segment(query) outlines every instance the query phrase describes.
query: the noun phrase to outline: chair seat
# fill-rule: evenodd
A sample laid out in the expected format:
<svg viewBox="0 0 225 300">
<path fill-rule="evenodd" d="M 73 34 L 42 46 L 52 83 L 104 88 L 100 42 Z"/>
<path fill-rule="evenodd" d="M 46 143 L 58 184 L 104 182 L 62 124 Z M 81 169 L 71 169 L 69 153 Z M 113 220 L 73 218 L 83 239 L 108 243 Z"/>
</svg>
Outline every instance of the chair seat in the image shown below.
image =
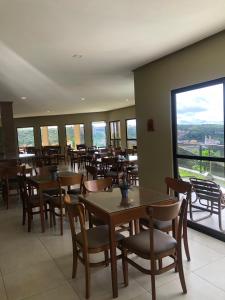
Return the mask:
<svg viewBox="0 0 225 300">
<path fill-rule="evenodd" d="M 94 249 L 109 245 L 109 230 L 107 225 L 101 225 L 103 226 L 99 226 L 92 228 L 91 228 L 86 231 L 87 235 L 88 245 L 88 249 Z M 116 233 L 115 236 L 116 241 L 119 241 L 123 239 L 124 237 L 122 234 Z M 82 244 L 82 236 L 80 232 L 76 237 L 77 237 L 77 241 L 81 246 Z"/>
<path fill-rule="evenodd" d="M 43 191 L 43 193 L 48 195 L 51 196 L 56 196 L 60 194 L 60 189 L 58 188 L 50 188 L 48 189 Z M 62 189 L 62 192 L 65 196 L 66 192 L 65 189 Z"/>
<path fill-rule="evenodd" d="M 123 247 L 124 247 L 141 256 L 145 257 L 150 255 L 150 235 L 149 230 L 146 230 L 136 235 L 125 238 L 122 242 Z M 177 242 L 172 236 L 157 229 L 154 229 L 154 251 L 155 255 L 159 255 L 167 251 L 171 250 L 176 246 Z"/>
<path fill-rule="evenodd" d="M 157 229 L 164 231 L 171 231 L 171 225 L 172 227 L 171 221 L 166 221 L 154 220 L 154 228 Z M 139 221 L 141 225 L 145 225 L 143 226 L 149 227 L 149 220 L 146 218 L 140 218 L 140 220 Z"/>
<path fill-rule="evenodd" d="M 51 196 L 47 198 L 48 201 L 56 207 L 61 207 L 61 201 L 60 197 L 57 196 L 53 197 L 55 196 Z M 71 204 L 75 204 L 79 202 L 78 196 L 74 195 L 70 195 L 71 203 Z M 64 202 L 62 203 L 63 205 L 64 208 Z"/>
</svg>

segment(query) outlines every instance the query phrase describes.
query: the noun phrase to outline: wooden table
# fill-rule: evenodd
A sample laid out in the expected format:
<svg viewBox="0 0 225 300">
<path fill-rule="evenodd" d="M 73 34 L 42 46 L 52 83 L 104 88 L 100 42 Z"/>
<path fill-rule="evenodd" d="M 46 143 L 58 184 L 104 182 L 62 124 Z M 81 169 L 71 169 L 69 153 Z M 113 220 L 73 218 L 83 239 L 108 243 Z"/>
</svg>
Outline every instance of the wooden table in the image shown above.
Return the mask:
<svg viewBox="0 0 225 300">
<path fill-rule="evenodd" d="M 107 224 L 109 225 L 110 252 L 111 266 L 112 285 L 113 293 L 113 298 L 118 297 L 117 267 L 116 251 L 115 230 L 116 226 L 124 223 L 128 223 L 133 220 L 137 220 L 141 217 L 147 216 L 146 211 L 146 207 L 154 203 L 158 203 L 167 200 L 172 199 L 169 195 L 162 193 L 157 192 L 149 189 L 137 188 L 133 188 L 129 192 L 129 203 L 121 203 L 121 194 L 119 188 L 115 188 L 110 192 L 106 192 L 90 193 L 84 196 L 82 195 L 79 196 L 79 200 L 84 203 L 89 212 L 93 213 Z"/>
<path fill-rule="evenodd" d="M 38 176 L 28 177 L 27 179 L 33 187 L 37 189 L 39 195 L 40 201 L 40 212 L 41 222 L 42 232 L 46 231 L 45 230 L 44 215 L 43 194 L 43 190 L 54 187 L 54 188 L 58 188 L 59 186 L 59 184 L 57 180 L 53 180 L 50 174 L 48 175 L 42 176 Z M 58 176 L 72 176 L 77 173 L 75 173 L 71 171 L 59 171 L 57 172 Z"/>
</svg>

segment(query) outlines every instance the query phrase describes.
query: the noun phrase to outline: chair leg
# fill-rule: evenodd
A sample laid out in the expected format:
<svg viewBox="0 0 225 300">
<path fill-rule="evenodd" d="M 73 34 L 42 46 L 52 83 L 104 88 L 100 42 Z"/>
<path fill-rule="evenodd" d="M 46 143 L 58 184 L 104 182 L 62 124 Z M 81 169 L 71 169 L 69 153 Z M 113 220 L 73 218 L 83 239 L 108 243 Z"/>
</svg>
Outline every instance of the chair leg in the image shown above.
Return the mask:
<svg viewBox="0 0 225 300">
<path fill-rule="evenodd" d="M 45 220 L 48 220 L 48 215 L 47 208 L 47 204 L 44 205 L 45 213 Z"/>
<path fill-rule="evenodd" d="M 72 278 L 75 278 L 76 277 L 77 269 L 77 263 L 78 259 L 76 250 L 73 250 L 73 263 L 72 274 Z"/>
<path fill-rule="evenodd" d="M 60 211 L 60 232 L 62 236 L 63 234 L 63 209 L 61 206 Z"/>
<path fill-rule="evenodd" d="M 85 279 L 86 283 L 85 281 L 86 290 L 86 294 L 85 296 L 87 300 L 90 296 L 90 270 L 89 263 L 86 259 L 85 264 Z"/>
<path fill-rule="evenodd" d="M 26 221 L 26 209 L 24 203 L 23 205 L 23 210 L 22 221 L 22 225 L 25 225 Z"/>
<path fill-rule="evenodd" d="M 32 208 L 30 209 L 28 209 L 28 232 L 31 232 L 31 228 L 32 214 Z"/>
<path fill-rule="evenodd" d="M 183 269 L 182 255 L 181 248 L 180 246 L 178 250 L 177 248 L 177 266 L 179 274 L 179 276 L 181 284 L 183 291 L 184 294 L 188 293 L 187 292 L 187 290 L 185 280 Z"/>
<path fill-rule="evenodd" d="M 187 259 L 189 261 L 191 260 L 190 255 L 188 242 L 187 229 L 187 225 L 184 225 L 183 230 L 183 239 L 184 247 Z"/>
<path fill-rule="evenodd" d="M 151 277 L 151 286 L 152 296 L 152 300 L 156 300 L 156 294 L 155 279 L 155 275 L 152 274 Z"/>
<path fill-rule="evenodd" d="M 133 221 L 130 221 L 129 224 L 129 234 L 131 237 L 134 233 L 133 232 Z"/>
<path fill-rule="evenodd" d="M 124 282 L 125 286 L 128 286 L 128 268 L 127 255 L 127 251 L 128 250 L 124 249 L 122 251 L 122 264 L 123 270 Z"/>
<path fill-rule="evenodd" d="M 108 266 L 109 264 L 109 255 L 108 250 L 106 250 L 104 251 L 105 261 L 105 266 Z"/>
</svg>

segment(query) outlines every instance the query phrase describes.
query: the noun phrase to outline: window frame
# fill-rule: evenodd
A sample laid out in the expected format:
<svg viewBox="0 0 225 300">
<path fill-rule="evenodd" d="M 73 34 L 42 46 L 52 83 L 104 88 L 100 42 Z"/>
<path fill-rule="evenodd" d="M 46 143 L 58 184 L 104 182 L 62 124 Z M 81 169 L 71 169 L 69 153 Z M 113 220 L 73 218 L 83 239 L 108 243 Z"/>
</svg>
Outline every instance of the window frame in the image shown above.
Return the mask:
<svg viewBox="0 0 225 300">
<path fill-rule="evenodd" d="M 18 148 L 22 148 L 22 146 L 19 146 L 19 142 L 18 129 L 33 128 L 33 139 L 34 141 L 33 146 L 28 146 L 25 148 L 34 147 L 35 147 L 35 139 L 34 130 L 34 126 L 26 126 L 24 127 L 16 127 L 17 137 L 17 142 Z"/>
<path fill-rule="evenodd" d="M 126 134 L 126 146 L 128 149 L 128 141 L 136 141 L 136 146 L 137 144 L 137 125 L 136 126 L 136 139 L 129 139 L 128 136 L 128 128 L 127 124 L 129 120 L 136 120 L 137 121 L 138 120 L 135 118 L 128 118 L 130 119 L 125 119 Z M 138 123 L 136 121 L 136 124 Z"/>
<path fill-rule="evenodd" d="M 92 121 L 91 124 L 91 136 L 92 144 L 93 148 L 95 146 L 98 148 L 101 147 L 99 148 L 103 147 L 107 147 L 107 140 L 108 142 L 107 135 L 107 122 L 105 121 Z M 104 122 L 105 124 L 105 146 L 100 146 L 102 147 L 98 146 L 94 145 L 93 140 L 94 142 L 93 135 L 93 123 L 102 123 Z"/>
<path fill-rule="evenodd" d="M 40 133 L 41 143 L 41 147 L 49 147 L 53 146 L 52 147 L 56 146 L 60 146 L 59 139 L 59 125 L 41 125 L 40 128 Z M 52 145 L 43 145 L 42 142 L 42 135 L 41 128 L 44 127 L 57 127 L 58 142 L 58 144 Z"/>
<path fill-rule="evenodd" d="M 185 159 L 196 160 L 204 162 L 204 161 L 219 162 L 225 163 L 225 152 L 223 157 L 218 157 L 194 155 L 183 155 L 178 153 L 177 129 L 177 119 L 176 98 L 176 94 L 202 88 L 208 87 L 219 84 L 223 84 L 223 114 L 224 122 L 223 124 L 224 128 L 223 132 L 224 138 L 224 145 L 225 143 L 225 77 L 220 78 L 195 84 L 172 90 L 171 91 L 171 111 L 172 133 L 172 139 L 173 161 L 173 167 L 174 177 L 177 178 L 179 177 L 178 160 L 181 159 Z M 225 234 L 211 227 L 192 221 L 188 219 L 188 226 L 211 236 L 220 240 L 225 241 Z"/>
<path fill-rule="evenodd" d="M 121 121 L 119 120 L 112 120 L 114 121 L 109 121 L 109 135 L 110 145 L 112 145 L 114 147 L 121 147 Z M 114 124 L 117 123 L 119 122 L 120 134 L 120 138 L 115 138 L 115 128 Z M 112 139 L 111 136 L 112 133 L 111 128 L 111 124 L 113 124 L 113 128 L 114 132 L 113 133 L 114 137 Z"/>
<path fill-rule="evenodd" d="M 178 175 L 178 159 L 180 158 L 196 160 L 200 160 L 225 162 L 225 153 L 223 158 L 219 157 L 200 156 L 196 155 L 188 156 L 190 155 L 184 155 L 177 153 L 178 146 L 177 139 L 177 119 L 176 98 L 176 94 L 202 88 L 211 86 L 219 84 L 223 84 L 223 101 L 224 113 L 223 111 L 224 119 L 224 140 L 225 138 L 225 77 L 221 78 L 200 83 L 199 83 L 181 88 L 175 89 L 171 91 L 171 105 L 172 127 L 172 135 L 173 157 L 173 165 L 174 175 L 177 179 Z"/>
</svg>

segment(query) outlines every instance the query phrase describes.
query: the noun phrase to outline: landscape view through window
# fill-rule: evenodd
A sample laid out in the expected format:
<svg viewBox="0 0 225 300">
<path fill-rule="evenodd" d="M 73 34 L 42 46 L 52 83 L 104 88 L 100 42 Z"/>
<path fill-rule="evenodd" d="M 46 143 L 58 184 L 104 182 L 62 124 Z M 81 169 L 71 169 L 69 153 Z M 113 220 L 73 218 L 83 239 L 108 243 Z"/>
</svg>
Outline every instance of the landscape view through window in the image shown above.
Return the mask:
<svg viewBox="0 0 225 300">
<path fill-rule="evenodd" d="M 177 147 L 176 151 L 178 156 L 178 167 L 179 175 L 184 179 L 193 176 L 200 178 L 213 180 L 225 188 L 224 169 L 224 162 L 220 160 L 224 158 L 224 124 L 223 83 L 178 93 L 176 95 L 176 106 L 177 128 Z M 179 155 L 188 156 L 184 158 L 179 158 Z"/>
</svg>

